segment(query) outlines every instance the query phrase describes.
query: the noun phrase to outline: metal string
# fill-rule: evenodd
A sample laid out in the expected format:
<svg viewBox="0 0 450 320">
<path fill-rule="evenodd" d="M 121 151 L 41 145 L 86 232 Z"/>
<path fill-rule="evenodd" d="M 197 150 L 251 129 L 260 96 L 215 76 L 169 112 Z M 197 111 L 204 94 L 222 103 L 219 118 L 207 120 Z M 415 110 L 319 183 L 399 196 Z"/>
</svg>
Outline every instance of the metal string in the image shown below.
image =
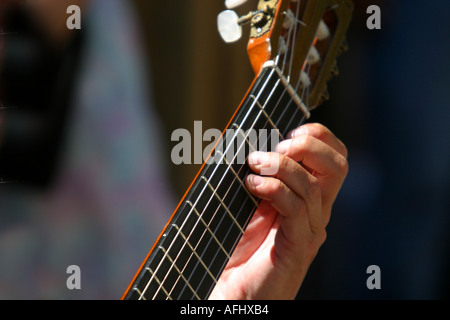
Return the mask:
<svg viewBox="0 0 450 320">
<path fill-rule="evenodd" d="M 277 84 L 272 91 L 271 95 L 270 96 L 267 100 L 265 104 L 269 101 L 275 89 L 279 84 L 280 81 L 278 81 Z M 255 105 L 255 103 L 250 107 L 249 111 L 246 116 L 242 122 L 246 122 L 245 121 L 248 116 L 248 113 L 252 110 Z M 286 91 L 286 89 L 282 96 L 279 100 L 276 106 L 272 112 L 273 113 L 277 109 L 281 99 Z M 287 109 L 285 109 L 280 117 L 280 121 L 283 118 L 285 113 Z M 261 110 L 255 121 L 256 122 L 259 118 L 261 116 L 262 110 Z M 209 223 L 211 223 L 214 219 L 217 212 L 216 210 L 216 212 Z M 228 195 L 228 193 L 231 188 L 231 186 L 230 186 L 224 198 Z M 223 177 L 222 180 L 221 180 L 216 188 L 217 189 L 220 185 L 221 181 L 222 183 Z M 295 117 L 292 117 L 289 123 L 290 124 Z M 299 10 L 300 5 L 297 6 L 297 7 L 297 13 Z M 263 87 L 264 89 L 267 84 L 267 80 Z M 295 36 L 292 41 L 293 41 L 294 44 L 296 40 L 295 38 Z M 204 190 L 207 186 L 206 184 L 204 188 L 202 191 L 203 194 Z M 160 288 L 161 287 L 165 279 L 161 282 Z M 232 184 L 231 185 L 233 185 L 235 180 L 236 180 L 236 177 L 235 177 Z M 145 292 L 148 286 L 147 286 L 142 295 L 146 293 Z M 305 89 L 304 89 L 302 94 L 302 98 L 303 97 Z M 170 246 L 166 251 L 167 253 L 170 249 Z M 295 114 L 299 111 L 301 111 L 296 109 Z M 210 199 L 210 202 L 214 195 L 214 194 L 213 194 Z M 291 62 L 293 58 L 293 55 L 291 55 Z M 239 174 L 242 168 L 242 166 L 239 170 Z M 214 170 L 213 174 L 210 176 L 214 175 L 214 174 L 216 170 Z M 211 238 L 210 241 L 208 244 L 208 246 L 211 241 L 213 240 Z M 236 195 L 236 194 L 233 197 L 232 202 Z M 150 278 L 149 283 L 153 280 L 151 279 Z M 292 27 L 291 30 L 290 29 L 289 34 L 291 33 Z M 192 208 L 191 211 L 189 214 L 189 216 L 192 212 Z M 301 122 L 303 122 L 304 118 L 304 116 L 302 120 Z M 241 146 L 245 144 L 245 141 Z M 156 269 L 154 273 L 156 273 L 157 270 Z M 285 65 L 286 62 L 282 63 Z M 254 125 L 254 123 L 252 126 L 253 129 Z M 267 124 L 269 122 L 266 122 L 266 126 Z M 217 210 L 221 207 L 219 206 Z M 221 222 L 223 220 L 223 216 L 222 218 Z M 207 231 L 205 230 L 203 234 Z M 176 259 L 175 257 L 175 261 L 178 257 L 178 255 Z M 179 279 L 180 278 L 178 278 L 177 283 Z M 181 225 L 180 230 L 182 227 Z M 271 77 L 267 78 L 270 79 L 270 78 Z M 298 88 L 298 83 L 297 86 Z M 229 232 L 231 229 L 230 227 L 230 229 Z M 202 256 L 203 258 L 203 253 Z M 197 264 L 198 266 L 198 261 Z M 183 288 L 183 290 L 182 293 L 184 290 Z"/>
</svg>

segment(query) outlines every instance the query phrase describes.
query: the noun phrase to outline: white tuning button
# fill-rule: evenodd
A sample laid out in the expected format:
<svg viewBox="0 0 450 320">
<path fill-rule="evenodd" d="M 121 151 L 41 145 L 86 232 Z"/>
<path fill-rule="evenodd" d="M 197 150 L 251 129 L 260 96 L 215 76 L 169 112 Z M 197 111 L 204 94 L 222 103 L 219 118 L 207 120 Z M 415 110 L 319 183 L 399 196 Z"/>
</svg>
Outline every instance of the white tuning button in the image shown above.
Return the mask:
<svg viewBox="0 0 450 320">
<path fill-rule="evenodd" d="M 296 19 L 294 15 L 294 14 L 291 9 L 288 9 L 286 12 L 285 18 L 283 24 L 283 28 L 288 29 L 288 30 L 295 25 L 295 21 Z"/>
<path fill-rule="evenodd" d="M 279 54 L 280 56 L 285 54 L 286 53 L 288 48 L 286 42 L 285 38 L 284 37 L 280 37 L 279 42 Z"/>
<path fill-rule="evenodd" d="M 242 28 L 238 22 L 239 18 L 235 11 L 229 10 L 225 10 L 218 15 L 217 22 L 218 30 L 222 38 L 226 43 L 230 43 L 234 42 L 238 40 L 242 37 Z"/>
<path fill-rule="evenodd" d="M 225 5 L 228 9 L 232 9 L 238 7 L 248 1 L 246 0 L 227 0 L 225 1 Z"/>
<path fill-rule="evenodd" d="M 328 27 L 324 21 L 322 19 L 319 24 L 316 36 L 317 37 L 319 41 L 323 40 L 329 37 L 330 35 L 330 31 Z"/>
<path fill-rule="evenodd" d="M 301 72 L 300 77 L 300 81 L 303 87 L 304 88 L 309 87 L 311 84 L 311 80 L 309 76 L 306 72 L 302 71 Z"/>
<path fill-rule="evenodd" d="M 320 61 L 320 55 L 315 46 L 312 46 L 308 54 L 307 60 L 308 64 L 312 65 Z"/>
</svg>

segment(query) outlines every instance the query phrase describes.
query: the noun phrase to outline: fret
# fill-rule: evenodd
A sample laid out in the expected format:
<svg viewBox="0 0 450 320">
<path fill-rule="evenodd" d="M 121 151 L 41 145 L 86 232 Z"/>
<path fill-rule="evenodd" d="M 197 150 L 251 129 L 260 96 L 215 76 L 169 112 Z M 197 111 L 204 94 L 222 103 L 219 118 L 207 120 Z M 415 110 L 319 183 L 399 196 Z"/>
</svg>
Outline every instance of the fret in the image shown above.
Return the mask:
<svg viewBox="0 0 450 320">
<path fill-rule="evenodd" d="M 212 291 L 258 205 L 258 200 L 252 196 L 245 186 L 244 179 L 251 170 L 246 162 L 238 163 L 234 153 L 232 157 L 227 153 L 234 142 L 238 152 L 244 152 L 245 159 L 251 151 L 257 151 L 258 134 L 255 138 L 249 135 L 261 129 L 280 127 L 279 120 L 285 114 L 279 112 L 278 104 L 290 103 L 290 98 L 276 73 L 272 68 L 264 68 L 228 128 L 234 130 L 234 135 L 228 137 L 224 148 L 215 151 L 223 160 L 216 163 L 207 163 L 204 167 L 162 235 L 134 282 L 132 288 L 124 298 L 157 299 L 206 299 Z"/>
<path fill-rule="evenodd" d="M 225 249 L 221 243 L 217 238 L 213 231 L 210 229 L 209 225 L 205 222 L 201 216 L 201 215 L 192 203 L 193 202 L 188 201 L 187 202 L 192 208 L 206 229 L 210 234 L 219 246 L 222 251 L 224 252 L 228 259 L 230 259 L 231 258 L 229 254 Z"/>
<path fill-rule="evenodd" d="M 228 214 L 232 219 L 237 227 L 238 227 L 242 234 L 244 233 L 244 231 L 240 224 L 238 223 L 233 215 L 229 209 L 218 194 L 216 192 L 214 188 L 209 182 L 207 178 L 203 176 L 201 176 L 201 180 L 202 178 L 206 183 L 209 188 L 210 188 L 214 195 L 219 201 Z"/>
<path fill-rule="evenodd" d="M 164 252 L 166 256 L 172 264 L 183 280 L 194 295 L 198 300 L 201 300 L 199 296 L 198 296 L 196 292 L 192 287 L 189 282 L 185 277 L 182 272 L 177 266 L 175 263 L 175 262 L 171 257 L 169 253 L 162 247 L 160 249 Z M 171 291 L 171 292 L 173 291 L 175 287 L 173 287 Z M 170 298 L 170 295 L 169 296 Z"/>
<path fill-rule="evenodd" d="M 139 295 L 139 300 L 147 300 L 141 291 L 136 287 L 134 287 L 133 290 L 134 291 Z"/>
<path fill-rule="evenodd" d="M 282 134 L 280 132 L 278 128 L 273 122 L 270 116 L 269 116 L 264 108 L 257 99 L 254 95 L 250 95 L 250 98 L 254 99 L 255 102 L 260 109 L 271 125 L 273 129 L 275 129 L 281 139 L 281 141 L 285 139 L 284 138 Z"/>
<path fill-rule="evenodd" d="M 234 175 L 240 184 L 246 192 L 250 199 L 252 200 L 255 205 L 255 207 L 258 207 L 259 204 L 258 203 L 251 193 L 249 192 L 241 178 L 240 178 L 238 174 L 222 153 L 221 155 L 226 163 L 232 171 Z"/>
<path fill-rule="evenodd" d="M 245 134 L 243 129 L 239 127 L 236 123 L 233 123 L 232 126 L 240 135 L 244 140 L 252 151 L 253 152 L 257 151 L 257 146 L 253 146 L 253 145 L 249 140 L 249 135 L 250 135 L 256 132 L 252 131 L 248 131 L 248 135 Z M 256 145 L 257 141 L 256 133 L 252 140 L 254 140 L 254 141 Z M 239 145 L 238 148 L 240 147 Z"/>
<path fill-rule="evenodd" d="M 244 184 L 239 183 L 232 172 L 228 167 L 226 173 L 221 171 L 222 176 L 210 174 L 211 170 L 206 170 L 204 177 L 210 177 L 208 184 L 205 184 L 205 180 L 200 178 L 201 182 L 208 187 L 205 191 L 205 196 L 213 197 L 215 204 L 211 204 L 210 207 L 217 206 L 218 213 L 215 214 L 221 216 L 220 221 L 213 220 L 210 224 L 212 230 L 221 234 L 225 231 L 224 226 L 230 225 L 228 229 L 232 229 L 229 236 L 232 237 L 238 236 L 245 227 L 248 222 L 249 212 L 253 212 L 257 207 L 254 202 L 254 198 L 250 196 L 248 191 Z M 236 173 L 237 173 L 241 181 L 247 176 L 251 169 L 244 163 Z M 228 237 L 224 233 L 223 237 Z M 219 239 L 225 239 L 220 236 Z M 226 204 L 225 208 L 222 204 Z"/>
<path fill-rule="evenodd" d="M 298 127 L 305 118 L 304 114 L 298 109 L 297 105 L 293 102 L 288 94 L 285 94 L 280 97 L 278 104 L 285 106 L 282 108 L 277 108 L 271 115 L 271 117 L 277 125 L 280 129 L 280 133 L 284 136 L 290 131 Z"/>
<path fill-rule="evenodd" d="M 188 237 L 177 227 L 179 226 L 174 225 L 174 226 L 178 231 L 179 233 L 183 238 L 186 243 L 192 251 L 192 253 L 196 256 L 198 260 L 214 282 L 215 283 L 217 283 L 217 279 L 216 278 L 211 272 L 202 259 L 198 254 L 195 249 L 192 245 L 188 240 Z"/>
<path fill-rule="evenodd" d="M 191 273 L 186 282 L 188 284 L 194 280 L 192 279 L 201 279 L 202 283 L 205 274 L 209 275 L 209 280 L 213 282 L 214 285 L 217 284 L 217 278 L 213 274 L 210 269 L 199 255 L 196 250 L 189 241 L 187 236 L 175 225 L 174 226 L 177 230 L 191 250 L 192 254 L 196 257 L 197 261 L 193 270 L 194 272 Z M 184 295 L 187 285 L 184 285 L 180 292 L 180 296 Z M 201 270 L 196 267 L 200 263 L 203 268 Z M 195 290 L 195 296 L 198 297 L 198 294 Z M 190 261 L 195 261 L 190 259 Z M 207 273 L 201 271 L 203 270 Z"/>
<path fill-rule="evenodd" d="M 303 113 L 307 119 L 309 119 L 311 114 L 308 108 L 303 102 L 301 98 L 298 95 L 296 91 L 289 82 L 289 80 L 285 77 L 283 73 L 274 62 L 275 61 L 269 61 L 264 64 L 264 68 L 272 69 L 275 70 L 276 74 L 277 74 L 286 90 L 289 94 L 294 102 L 296 103 L 298 107 Z"/>
<path fill-rule="evenodd" d="M 166 298 L 167 299 L 172 300 L 169 294 L 162 284 L 162 283 L 153 271 L 152 269 L 147 267 L 146 270 L 147 271 L 150 273 L 151 277 L 151 279 L 146 286 L 143 291 L 144 291 L 142 295 L 141 293 L 141 297 L 144 297 L 144 295 L 148 288 L 152 282 L 151 280 L 154 279 L 157 283 L 159 287 L 158 286 L 158 290 L 155 295 L 155 296 L 152 297 L 153 300 L 158 293 L 161 288 L 164 293 Z"/>
</svg>

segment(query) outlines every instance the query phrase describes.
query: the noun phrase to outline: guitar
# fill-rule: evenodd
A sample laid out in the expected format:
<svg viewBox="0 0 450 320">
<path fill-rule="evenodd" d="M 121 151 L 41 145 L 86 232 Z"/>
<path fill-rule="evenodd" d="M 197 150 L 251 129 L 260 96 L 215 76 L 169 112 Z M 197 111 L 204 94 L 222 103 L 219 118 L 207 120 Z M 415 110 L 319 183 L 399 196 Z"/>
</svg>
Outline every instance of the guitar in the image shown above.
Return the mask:
<svg viewBox="0 0 450 320">
<path fill-rule="evenodd" d="M 346 49 L 345 35 L 350 23 L 353 6 L 351 0 L 259 0 L 258 9 L 240 18 L 233 11 L 227 10 L 219 16 L 219 25 L 225 40 L 231 42 L 237 40 L 243 23 L 251 23 L 250 40 L 248 46 L 249 57 L 256 76 L 241 104 L 230 121 L 220 140 L 202 167 L 124 294 L 122 300 L 147 300 L 162 299 L 177 300 L 208 299 L 247 226 L 260 201 L 248 192 L 243 182 L 250 169 L 244 161 L 236 161 L 237 155 L 227 153 L 229 146 L 235 146 L 246 156 L 257 148 L 256 141 L 250 141 L 248 133 L 252 131 L 275 130 L 279 136 L 270 135 L 264 143 L 267 147 L 274 138 L 282 138 L 291 130 L 297 127 L 310 117 L 311 111 L 328 98 L 327 83 L 332 75 L 337 74 L 336 57 Z"/>
</svg>

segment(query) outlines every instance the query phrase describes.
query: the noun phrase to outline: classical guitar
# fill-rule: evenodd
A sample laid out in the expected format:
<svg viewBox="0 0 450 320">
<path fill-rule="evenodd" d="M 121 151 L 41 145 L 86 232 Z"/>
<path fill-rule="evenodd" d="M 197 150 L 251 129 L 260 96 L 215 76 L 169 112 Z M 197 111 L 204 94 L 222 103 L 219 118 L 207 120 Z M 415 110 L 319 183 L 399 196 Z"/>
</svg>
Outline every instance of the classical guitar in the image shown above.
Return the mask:
<svg viewBox="0 0 450 320">
<path fill-rule="evenodd" d="M 308 119 L 311 111 L 328 98 L 327 83 L 332 75 L 337 73 L 336 58 L 346 48 L 345 35 L 350 22 L 353 9 L 352 0 L 259 0 L 258 9 L 240 18 L 234 11 L 227 10 L 220 14 L 218 20 L 219 29 L 225 41 L 232 42 L 238 39 L 244 23 L 250 23 L 251 30 L 248 51 L 256 77 L 241 104 L 230 121 L 222 136 L 222 143 L 227 137 L 224 149 L 215 147 L 199 172 L 121 299 L 140 300 L 166 299 L 173 300 L 207 299 L 212 291 L 248 224 L 259 203 L 246 189 L 243 181 L 250 170 L 245 161 L 236 161 L 236 156 L 227 152 L 228 146 L 234 145 L 246 155 L 258 146 L 246 135 L 253 130 L 277 130 L 280 139 Z M 236 134 L 225 137 L 227 130 Z M 270 145 L 271 135 L 264 144 Z M 228 1 L 229 5 L 243 1 Z M 213 159 L 221 161 L 207 161 Z"/>
</svg>

